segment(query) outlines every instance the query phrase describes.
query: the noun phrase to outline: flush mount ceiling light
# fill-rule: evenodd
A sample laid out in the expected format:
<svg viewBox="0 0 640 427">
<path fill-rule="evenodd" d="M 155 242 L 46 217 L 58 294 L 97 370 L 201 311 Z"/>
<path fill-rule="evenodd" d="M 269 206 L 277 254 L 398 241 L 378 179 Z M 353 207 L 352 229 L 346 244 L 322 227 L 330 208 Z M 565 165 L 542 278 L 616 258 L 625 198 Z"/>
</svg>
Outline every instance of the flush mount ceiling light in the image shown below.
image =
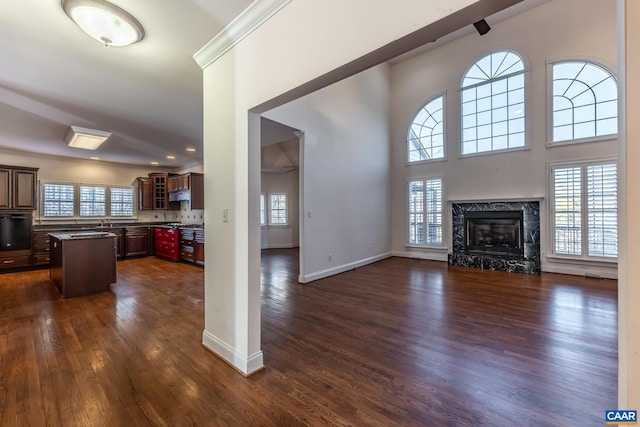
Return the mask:
<svg viewBox="0 0 640 427">
<path fill-rule="evenodd" d="M 75 126 L 71 126 L 68 131 L 64 139 L 68 146 L 71 147 L 91 150 L 95 150 L 107 139 L 111 136 L 111 133 L 102 131 L 89 129 Z"/>
<path fill-rule="evenodd" d="M 131 15 L 124 10 L 113 4 L 103 0 L 62 0 L 62 7 L 67 15 L 85 32 L 91 37 L 107 46 L 126 46 L 138 42 L 144 38 L 144 30 L 140 23 Z"/>
</svg>

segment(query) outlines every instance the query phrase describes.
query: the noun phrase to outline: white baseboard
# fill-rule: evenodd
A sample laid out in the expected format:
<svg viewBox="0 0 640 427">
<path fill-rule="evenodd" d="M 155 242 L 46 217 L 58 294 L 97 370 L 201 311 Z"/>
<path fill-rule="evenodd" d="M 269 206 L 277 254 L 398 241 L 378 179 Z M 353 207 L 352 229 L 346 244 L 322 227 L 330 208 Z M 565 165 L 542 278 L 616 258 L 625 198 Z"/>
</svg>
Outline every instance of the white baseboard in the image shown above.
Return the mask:
<svg viewBox="0 0 640 427">
<path fill-rule="evenodd" d="M 349 263 L 328 269 L 304 275 L 299 276 L 299 283 L 307 283 L 351 270 L 388 258 L 392 256 L 390 251 L 382 254 Z"/>
<path fill-rule="evenodd" d="M 541 272 L 565 274 L 586 277 L 609 279 L 618 279 L 617 268 L 614 272 L 613 269 L 601 269 L 594 267 L 585 268 L 585 266 L 579 265 L 575 265 L 543 264 L 541 267 Z"/>
<path fill-rule="evenodd" d="M 231 347 L 217 338 L 206 330 L 203 331 L 202 343 L 205 347 L 223 359 L 242 374 L 248 376 L 264 367 L 263 362 L 263 353 L 260 351 L 248 357 L 237 352 Z"/>
<path fill-rule="evenodd" d="M 448 262 L 448 252 L 436 252 L 406 251 L 393 251 L 392 256 L 408 258 L 420 259 L 437 261 L 441 261 Z"/>
</svg>

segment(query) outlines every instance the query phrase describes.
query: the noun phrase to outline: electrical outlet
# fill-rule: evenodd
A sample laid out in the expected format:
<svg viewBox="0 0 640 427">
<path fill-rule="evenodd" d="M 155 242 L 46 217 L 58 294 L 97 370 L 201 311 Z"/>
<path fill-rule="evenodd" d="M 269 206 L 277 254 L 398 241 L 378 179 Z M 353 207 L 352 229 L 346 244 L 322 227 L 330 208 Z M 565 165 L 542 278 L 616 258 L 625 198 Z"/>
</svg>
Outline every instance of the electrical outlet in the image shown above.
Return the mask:
<svg viewBox="0 0 640 427">
<path fill-rule="evenodd" d="M 223 222 L 225 222 L 225 223 L 229 221 L 229 215 L 228 208 L 224 208 L 223 211 Z"/>
<path fill-rule="evenodd" d="M 332 254 L 328 254 L 328 260 L 331 261 L 332 261 Z"/>
</svg>

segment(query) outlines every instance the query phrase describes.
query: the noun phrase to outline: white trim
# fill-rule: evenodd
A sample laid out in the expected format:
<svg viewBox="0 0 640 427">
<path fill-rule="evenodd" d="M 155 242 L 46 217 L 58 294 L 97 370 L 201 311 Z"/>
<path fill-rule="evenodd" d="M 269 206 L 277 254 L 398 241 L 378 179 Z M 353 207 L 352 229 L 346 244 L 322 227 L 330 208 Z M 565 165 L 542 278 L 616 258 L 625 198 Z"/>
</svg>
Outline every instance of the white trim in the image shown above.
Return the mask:
<svg viewBox="0 0 640 427">
<path fill-rule="evenodd" d="M 239 15 L 222 30 L 193 55 L 194 59 L 203 70 L 222 56 L 274 15 L 281 9 L 288 4 L 291 0 L 262 0 L 260 1 L 254 1 Z"/>
<path fill-rule="evenodd" d="M 223 359 L 244 375 L 248 376 L 264 367 L 263 360 L 263 353 L 260 351 L 252 355 L 248 356 L 243 355 L 237 352 L 231 347 L 206 330 L 203 330 L 202 341 L 202 345 Z"/>
<path fill-rule="evenodd" d="M 564 264 L 546 263 L 541 266 L 541 271 L 545 273 L 554 273 L 571 275 L 595 278 L 614 279 L 618 278 L 617 268 L 608 268 L 588 267 L 583 264 L 577 264 L 573 265 L 569 264 Z"/>
<path fill-rule="evenodd" d="M 444 251 L 393 251 L 391 254 L 392 256 L 397 257 L 417 259 L 437 261 L 448 262 L 448 252 Z"/>
<path fill-rule="evenodd" d="M 339 266 L 305 275 L 299 275 L 299 283 L 307 283 L 318 280 L 358 268 L 388 258 L 392 256 L 391 252 L 387 252 L 381 254 L 356 261 Z"/>
</svg>

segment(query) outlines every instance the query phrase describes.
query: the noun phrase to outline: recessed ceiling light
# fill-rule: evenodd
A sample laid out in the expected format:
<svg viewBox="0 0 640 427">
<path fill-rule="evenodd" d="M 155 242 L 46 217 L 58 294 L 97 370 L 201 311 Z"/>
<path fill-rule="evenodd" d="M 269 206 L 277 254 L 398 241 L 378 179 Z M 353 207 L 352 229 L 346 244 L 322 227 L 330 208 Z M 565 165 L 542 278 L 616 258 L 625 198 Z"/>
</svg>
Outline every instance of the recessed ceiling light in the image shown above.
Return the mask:
<svg viewBox="0 0 640 427">
<path fill-rule="evenodd" d="M 175 156 L 171 155 L 167 155 L 166 158 L 171 160 L 175 159 Z"/>
<path fill-rule="evenodd" d="M 155 166 L 159 165 L 159 162 L 153 161 L 151 162 L 150 163 L 150 164 Z"/>
<path fill-rule="evenodd" d="M 91 156 L 90 159 L 93 160 L 100 160 L 100 158 L 95 156 Z"/>
<path fill-rule="evenodd" d="M 65 12 L 83 31 L 96 40 L 102 43 L 106 46 L 126 46 L 144 39 L 144 30 L 140 23 L 129 13 L 115 5 L 104 0 L 62 0 L 61 5 Z"/>
<path fill-rule="evenodd" d="M 107 139 L 111 136 L 110 132 L 101 131 L 74 126 L 71 126 L 68 131 L 64 139 L 68 146 L 75 148 L 78 148 L 91 150 L 95 150 Z"/>
<path fill-rule="evenodd" d="M 190 152 L 194 152 L 197 150 L 194 148 L 188 147 L 190 148 L 186 148 L 186 151 Z"/>
</svg>

